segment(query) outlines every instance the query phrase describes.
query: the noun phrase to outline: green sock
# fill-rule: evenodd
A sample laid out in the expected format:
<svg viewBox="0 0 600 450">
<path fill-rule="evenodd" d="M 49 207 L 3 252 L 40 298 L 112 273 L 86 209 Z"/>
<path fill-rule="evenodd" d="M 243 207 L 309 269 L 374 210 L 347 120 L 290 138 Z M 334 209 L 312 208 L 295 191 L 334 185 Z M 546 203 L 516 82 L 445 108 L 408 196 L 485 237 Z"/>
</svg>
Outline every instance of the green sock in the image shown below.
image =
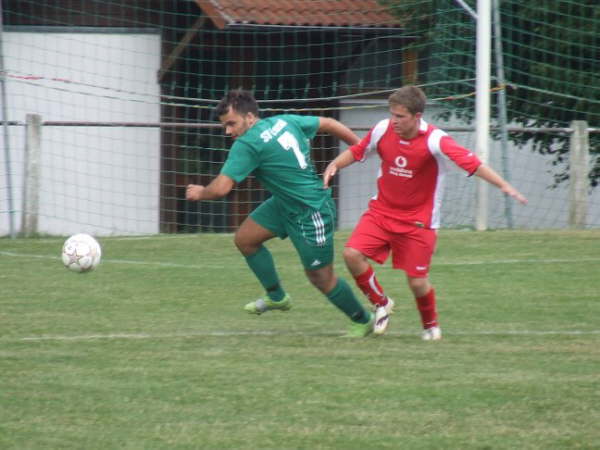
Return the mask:
<svg viewBox="0 0 600 450">
<path fill-rule="evenodd" d="M 367 311 L 358 300 L 350 287 L 345 280 L 339 277 L 336 285 L 327 295 L 328 300 L 332 303 L 348 316 L 352 321 L 360 323 L 367 323 L 370 317 Z"/>
<path fill-rule="evenodd" d="M 285 296 L 285 292 L 281 287 L 272 256 L 268 249 L 262 245 L 257 252 L 245 258 L 248 265 L 258 279 L 261 284 L 265 289 L 269 298 L 274 301 L 281 301 Z"/>
</svg>

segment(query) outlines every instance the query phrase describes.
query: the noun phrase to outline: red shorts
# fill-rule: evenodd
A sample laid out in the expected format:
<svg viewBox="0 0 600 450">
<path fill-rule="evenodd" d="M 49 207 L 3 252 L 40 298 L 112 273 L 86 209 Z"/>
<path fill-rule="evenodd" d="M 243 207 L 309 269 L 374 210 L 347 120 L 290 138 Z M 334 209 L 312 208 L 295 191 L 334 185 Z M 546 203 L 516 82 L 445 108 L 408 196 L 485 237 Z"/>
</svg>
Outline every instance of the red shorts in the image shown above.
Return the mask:
<svg viewBox="0 0 600 450">
<path fill-rule="evenodd" d="M 385 262 L 391 250 L 392 253 L 392 264 L 393 268 L 404 270 L 408 276 L 417 278 L 428 276 L 432 256 L 434 252 L 437 238 L 437 230 L 421 228 L 409 223 L 399 221 L 367 210 L 363 215 L 345 246 L 350 247 L 359 251 L 367 257 L 380 264 Z"/>
</svg>

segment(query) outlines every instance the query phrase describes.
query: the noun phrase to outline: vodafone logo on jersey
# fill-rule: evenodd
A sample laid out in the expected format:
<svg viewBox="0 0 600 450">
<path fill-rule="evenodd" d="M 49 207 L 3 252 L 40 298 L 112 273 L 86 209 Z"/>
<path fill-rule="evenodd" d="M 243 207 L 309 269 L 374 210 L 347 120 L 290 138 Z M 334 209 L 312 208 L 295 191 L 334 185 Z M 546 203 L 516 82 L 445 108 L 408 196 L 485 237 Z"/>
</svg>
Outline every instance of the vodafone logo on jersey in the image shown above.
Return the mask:
<svg viewBox="0 0 600 450">
<path fill-rule="evenodd" d="M 400 176 L 409 178 L 413 178 L 413 171 L 409 169 L 405 169 L 408 164 L 408 160 L 403 156 L 397 156 L 394 161 L 395 165 L 394 166 L 390 166 L 389 170 L 389 174 L 395 176 Z"/>
<path fill-rule="evenodd" d="M 398 156 L 397 158 L 396 156 L 395 162 L 396 166 L 402 168 L 406 167 L 407 163 L 407 159 L 406 158 L 402 156 Z"/>
</svg>

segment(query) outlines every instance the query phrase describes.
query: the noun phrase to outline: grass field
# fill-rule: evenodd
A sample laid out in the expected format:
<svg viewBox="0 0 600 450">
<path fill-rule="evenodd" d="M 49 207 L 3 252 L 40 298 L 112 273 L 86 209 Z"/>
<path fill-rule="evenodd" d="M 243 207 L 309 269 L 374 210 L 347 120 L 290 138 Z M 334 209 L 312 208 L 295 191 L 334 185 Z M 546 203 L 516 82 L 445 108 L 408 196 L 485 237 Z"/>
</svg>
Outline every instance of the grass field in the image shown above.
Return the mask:
<svg viewBox="0 0 600 450">
<path fill-rule="evenodd" d="M 398 305 L 386 336 L 355 341 L 340 338 L 348 326 L 345 318 L 306 281 L 289 241 L 270 242 L 285 287 L 296 303 L 291 312 L 248 316 L 241 307 L 262 293 L 233 245 L 231 236 L 199 235 L 100 239 L 105 257 L 97 271 L 82 275 L 66 271 L 58 259 L 63 238 L 0 240 L 0 449 L 561 449 L 600 449 L 600 231 L 496 232 L 441 231 L 431 277 L 436 286 L 444 341 L 421 342 L 417 314 L 401 273 L 382 266 L 378 270 L 379 279 Z M 338 233 L 338 272 L 348 278 L 340 254 L 347 233 Z"/>
</svg>

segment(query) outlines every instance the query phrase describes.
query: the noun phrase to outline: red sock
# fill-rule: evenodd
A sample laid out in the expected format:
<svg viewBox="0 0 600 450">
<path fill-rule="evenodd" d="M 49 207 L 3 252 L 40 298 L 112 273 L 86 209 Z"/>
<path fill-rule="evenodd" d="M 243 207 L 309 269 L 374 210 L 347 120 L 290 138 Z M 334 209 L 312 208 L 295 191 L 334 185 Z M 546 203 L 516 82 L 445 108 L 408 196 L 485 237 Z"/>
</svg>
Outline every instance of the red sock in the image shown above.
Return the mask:
<svg viewBox="0 0 600 450">
<path fill-rule="evenodd" d="M 423 325 L 424 330 L 438 325 L 437 316 L 435 293 L 433 287 L 427 294 L 421 297 L 416 298 L 416 302 L 417 308 L 421 316 L 422 325 Z"/>
<path fill-rule="evenodd" d="M 379 283 L 371 266 L 364 272 L 360 276 L 354 277 L 358 287 L 367 297 L 372 304 L 382 306 L 387 304 L 387 296 L 383 293 L 383 289 Z"/>
</svg>

